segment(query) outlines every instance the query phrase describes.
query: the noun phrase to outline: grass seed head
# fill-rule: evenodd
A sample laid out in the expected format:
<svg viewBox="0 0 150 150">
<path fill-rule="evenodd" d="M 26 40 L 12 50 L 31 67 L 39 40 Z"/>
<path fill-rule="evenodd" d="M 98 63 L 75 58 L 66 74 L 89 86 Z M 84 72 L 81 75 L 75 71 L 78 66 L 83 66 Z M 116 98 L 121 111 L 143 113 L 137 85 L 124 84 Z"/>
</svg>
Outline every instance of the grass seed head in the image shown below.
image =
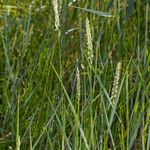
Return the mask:
<svg viewBox="0 0 150 150">
<path fill-rule="evenodd" d="M 94 63 L 93 62 L 93 48 L 92 39 L 90 27 L 89 20 L 90 19 L 86 18 L 86 31 L 87 45 L 87 58 L 90 64 Z"/>
<path fill-rule="evenodd" d="M 76 73 L 76 77 L 77 81 L 76 86 L 77 95 L 77 99 L 80 100 L 81 91 L 80 78 L 80 74 L 78 66 L 77 65 Z"/>
<path fill-rule="evenodd" d="M 118 86 L 120 75 L 121 65 L 120 61 L 117 65 L 116 72 L 114 79 L 112 91 L 111 98 L 112 101 L 114 101 L 117 96 L 118 90 Z"/>
<path fill-rule="evenodd" d="M 53 7 L 55 15 L 55 30 L 58 31 L 60 26 L 59 10 L 58 1 L 58 0 L 52 0 Z"/>
</svg>

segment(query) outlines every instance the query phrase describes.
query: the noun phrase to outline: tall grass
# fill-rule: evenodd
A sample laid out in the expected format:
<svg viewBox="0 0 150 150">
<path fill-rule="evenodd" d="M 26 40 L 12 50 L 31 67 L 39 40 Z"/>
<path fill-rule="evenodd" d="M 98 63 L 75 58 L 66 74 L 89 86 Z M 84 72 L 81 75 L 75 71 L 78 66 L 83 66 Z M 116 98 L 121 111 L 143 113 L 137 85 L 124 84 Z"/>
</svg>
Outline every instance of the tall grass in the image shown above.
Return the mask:
<svg viewBox="0 0 150 150">
<path fill-rule="evenodd" d="M 49 0 L 41 1 L 8 1 L 4 0 L 0 5 L 0 84 L 0 149 L 17 149 L 44 150 L 63 149 L 76 150 L 93 149 L 97 150 L 118 149 L 124 150 L 137 149 L 150 150 L 150 100 L 150 38 L 150 16 L 149 1 L 145 0 L 141 1 L 124 0 L 78 1 Z"/>
</svg>

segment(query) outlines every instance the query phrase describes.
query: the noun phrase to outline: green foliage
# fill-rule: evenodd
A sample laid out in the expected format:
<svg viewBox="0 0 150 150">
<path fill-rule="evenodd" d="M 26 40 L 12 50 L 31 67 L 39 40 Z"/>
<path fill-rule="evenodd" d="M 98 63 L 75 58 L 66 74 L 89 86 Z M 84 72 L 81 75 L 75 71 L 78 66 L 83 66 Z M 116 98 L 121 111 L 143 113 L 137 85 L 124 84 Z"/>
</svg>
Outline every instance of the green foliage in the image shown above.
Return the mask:
<svg viewBox="0 0 150 150">
<path fill-rule="evenodd" d="M 150 10 L 149 1 L 145 0 L 141 1 L 127 0 L 102 0 L 98 1 L 92 0 L 87 1 L 55 0 L 51 1 L 47 0 L 24 1 L 10 0 L 12 1 L 4 0 L 0 3 L 0 106 L 0 149 L 18 149 L 29 150 L 43 149 L 47 150 L 60 149 L 78 150 L 91 149 L 105 150 L 110 149 L 116 149 L 127 150 L 129 149 L 150 150 L 150 46 Z M 122 63 L 116 76 L 116 70 L 118 62 Z M 89 38 L 87 38 L 87 25 L 89 33 Z M 92 63 L 89 63 L 89 57 L 92 57 Z M 57 2 L 58 6 L 53 9 Z M 90 46 L 90 52 L 88 50 Z"/>
</svg>

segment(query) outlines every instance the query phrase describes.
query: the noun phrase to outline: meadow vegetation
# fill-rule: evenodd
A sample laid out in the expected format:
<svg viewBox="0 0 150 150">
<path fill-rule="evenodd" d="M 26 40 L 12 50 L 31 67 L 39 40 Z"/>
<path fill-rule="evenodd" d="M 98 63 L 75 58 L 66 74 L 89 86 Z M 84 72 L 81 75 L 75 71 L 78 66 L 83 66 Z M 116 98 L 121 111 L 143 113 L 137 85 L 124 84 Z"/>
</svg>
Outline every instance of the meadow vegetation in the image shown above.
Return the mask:
<svg viewBox="0 0 150 150">
<path fill-rule="evenodd" d="M 0 150 L 60 150 L 118 150 L 150 150 L 150 16 L 150 0 L 90 0 L 28 0 L 1 0 L 0 5 Z"/>
</svg>

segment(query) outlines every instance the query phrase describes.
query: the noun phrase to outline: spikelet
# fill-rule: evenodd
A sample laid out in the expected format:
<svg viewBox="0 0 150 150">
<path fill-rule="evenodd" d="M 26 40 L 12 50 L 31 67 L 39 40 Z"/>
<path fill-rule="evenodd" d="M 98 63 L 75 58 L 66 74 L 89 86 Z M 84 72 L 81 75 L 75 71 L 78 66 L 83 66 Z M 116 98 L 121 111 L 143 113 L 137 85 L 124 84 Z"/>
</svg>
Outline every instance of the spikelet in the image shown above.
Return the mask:
<svg viewBox="0 0 150 150">
<path fill-rule="evenodd" d="M 52 0 L 53 7 L 55 15 L 55 30 L 58 31 L 60 26 L 59 10 L 58 1 L 58 0 Z"/>
<path fill-rule="evenodd" d="M 118 62 L 116 70 L 116 73 L 114 79 L 112 91 L 111 98 L 112 102 L 113 101 L 116 99 L 118 91 L 118 86 L 120 75 L 121 66 L 121 62 Z"/>
<path fill-rule="evenodd" d="M 80 100 L 81 91 L 80 78 L 80 74 L 79 69 L 77 64 L 76 73 L 76 80 L 77 80 L 76 84 L 77 98 L 79 102 Z"/>
<path fill-rule="evenodd" d="M 91 33 L 90 26 L 88 18 L 86 18 L 86 31 L 87 45 L 87 58 L 90 64 L 92 65 L 93 61 L 93 49 L 92 38 Z"/>
<path fill-rule="evenodd" d="M 61 13 L 63 2 L 62 0 L 59 0 L 59 13 Z"/>
</svg>

